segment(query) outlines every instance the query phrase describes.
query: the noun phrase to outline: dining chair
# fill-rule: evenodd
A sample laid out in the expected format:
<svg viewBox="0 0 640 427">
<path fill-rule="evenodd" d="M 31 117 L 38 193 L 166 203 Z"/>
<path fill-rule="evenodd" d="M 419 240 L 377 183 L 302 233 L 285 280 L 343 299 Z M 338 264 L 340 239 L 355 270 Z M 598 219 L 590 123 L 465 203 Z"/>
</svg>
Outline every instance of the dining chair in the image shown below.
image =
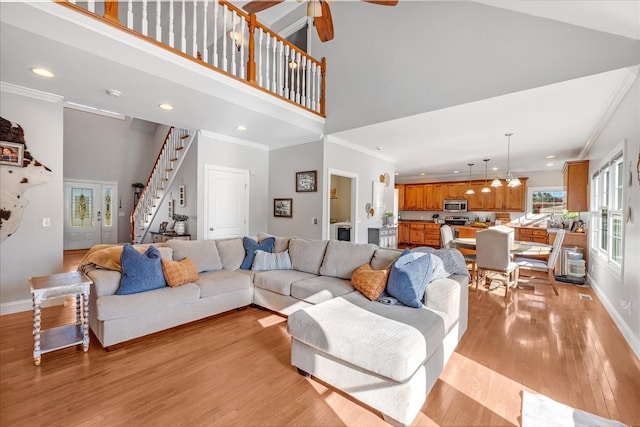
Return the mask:
<svg viewBox="0 0 640 427">
<path fill-rule="evenodd" d="M 445 224 L 440 226 L 441 242 L 441 248 L 456 248 L 454 241 L 452 228 L 448 225 Z M 469 264 L 471 267 L 471 285 L 476 285 L 476 291 L 477 289 L 477 262 L 475 254 L 466 253 L 461 251 L 464 257 L 466 264 Z"/>
<path fill-rule="evenodd" d="M 560 295 L 557 288 L 558 283 L 555 278 L 555 266 L 562 248 L 562 243 L 565 236 L 565 229 L 558 229 L 555 238 L 551 251 L 547 260 L 546 261 L 537 259 L 521 257 L 523 258 L 516 258 L 515 261 L 519 266 L 522 269 L 533 271 L 547 272 L 548 279 L 556 295 Z"/>
<path fill-rule="evenodd" d="M 505 283 L 505 299 L 508 295 L 509 288 L 517 286 L 519 274 L 519 265 L 511 260 L 510 250 L 513 242 L 513 229 L 492 228 L 476 232 L 476 255 L 477 261 L 478 277 L 483 277 L 483 283 L 490 274 L 495 276 L 496 272 Z M 476 283 L 476 291 L 478 283 L 479 279 Z"/>
</svg>

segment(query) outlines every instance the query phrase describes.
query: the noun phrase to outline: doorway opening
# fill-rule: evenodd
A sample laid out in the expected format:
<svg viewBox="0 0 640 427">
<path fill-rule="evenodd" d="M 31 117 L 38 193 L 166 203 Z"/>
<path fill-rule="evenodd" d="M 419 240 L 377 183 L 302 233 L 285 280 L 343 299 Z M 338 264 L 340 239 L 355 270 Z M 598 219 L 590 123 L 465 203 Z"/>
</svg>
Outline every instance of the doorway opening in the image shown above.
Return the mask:
<svg viewBox="0 0 640 427">
<path fill-rule="evenodd" d="M 357 201 L 358 175 L 350 172 L 329 169 L 327 174 L 329 187 L 327 194 L 328 200 L 327 204 L 328 210 L 326 217 L 326 230 L 329 232 L 327 238 L 331 240 L 339 240 L 357 242 Z"/>
</svg>

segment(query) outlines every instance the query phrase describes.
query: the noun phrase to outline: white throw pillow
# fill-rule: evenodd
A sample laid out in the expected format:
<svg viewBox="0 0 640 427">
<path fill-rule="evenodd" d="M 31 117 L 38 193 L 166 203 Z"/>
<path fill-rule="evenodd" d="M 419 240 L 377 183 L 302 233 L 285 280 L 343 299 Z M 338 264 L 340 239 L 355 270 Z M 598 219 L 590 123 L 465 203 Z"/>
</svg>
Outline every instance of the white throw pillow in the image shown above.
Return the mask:
<svg viewBox="0 0 640 427">
<path fill-rule="evenodd" d="M 292 270 L 292 265 L 288 250 L 276 253 L 268 253 L 261 250 L 256 250 L 252 266 L 252 270 L 257 271 L 280 270 Z"/>
</svg>

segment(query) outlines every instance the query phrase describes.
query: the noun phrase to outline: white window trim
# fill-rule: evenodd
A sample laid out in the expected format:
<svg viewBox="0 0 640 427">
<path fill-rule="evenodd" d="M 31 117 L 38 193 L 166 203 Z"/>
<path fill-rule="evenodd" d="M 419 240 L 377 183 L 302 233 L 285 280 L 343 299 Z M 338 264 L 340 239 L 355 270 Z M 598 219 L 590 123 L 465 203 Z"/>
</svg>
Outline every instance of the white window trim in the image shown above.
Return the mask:
<svg viewBox="0 0 640 427">
<path fill-rule="evenodd" d="M 625 139 L 614 147 L 603 159 L 593 171 L 589 178 L 591 187 L 590 193 L 591 201 L 590 212 L 591 230 L 589 231 L 591 239 L 589 246 L 590 256 L 595 257 L 613 273 L 621 277 L 624 267 L 625 259 L 624 254 L 624 250 L 627 216 L 626 214 L 628 203 L 626 199 L 628 191 L 625 178 L 629 172 L 626 166 L 626 162 L 627 152 Z M 594 177 L 601 174 L 604 170 L 608 170 L 614 174 L 610 174 L 607 192 L 608 198 L 607 203 L 610 202 L 615 195 L 615 166 L 618 158 L 622 164 L 623 168 L 622 174 L 623 182 L 622 208 L 618 210 L 609 209 L 608 214 L 607 234 L 608 244 L 606 252 L 600 248 L 600 232 L 594 237 L 593 232 L 595 225 L 595 220 L 600 218 L 600 211 L 604 202 L 600 201 L 600 206 L 595 206 L 595 193 L 598 189 L 600 197 L 604 194 L 601 188 L 597 189 L 593 183 Z M 613 213 L 620 213 L 622 217 L 621 246 L 622 250 L 622 258 L 620 264 L 616 263 L 612 258 L 612 242 L 611 233 L 613 226 L 611 219 Z M 602 181 L 603 180 L 599 180 L 599 185 Z"/>
<path fill-rule="evenodd" d="M 540 216 L 540 214 L 535 214 L 531 211 L 533 211 L 533 203 L 532 199 L 534 194 L 532 193 L 546 190 L 549 191 L 565 191 L 563 186 L 539 186 L 535 187 L 527 187 L 527 198 L 526 207 L 525 218 L 535 218 Z M 565 202 L 566 200 L 566 194 L 565 196 Z"/>
</svg>

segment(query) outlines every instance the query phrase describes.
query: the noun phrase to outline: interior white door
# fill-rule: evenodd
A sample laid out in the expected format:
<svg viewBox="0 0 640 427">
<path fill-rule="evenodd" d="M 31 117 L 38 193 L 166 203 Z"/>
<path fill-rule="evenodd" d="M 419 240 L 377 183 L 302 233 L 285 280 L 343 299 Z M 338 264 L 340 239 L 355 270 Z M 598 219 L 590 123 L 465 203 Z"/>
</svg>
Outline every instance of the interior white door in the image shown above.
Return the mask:
<svg viewBox="0 0 640 427">
<path fill-rule="evenodd" d="M 117 184 L 108 183 L 64 181 L 64 219 L 64 250 L 85 249 L 101 243 L 117 243 L 117 212 L 116 208 L 117 192 Z"/>
<path fill-rule="evenodd" d="M 214 239 L 246 236 L 248 232 L 249 202 L 249 171 L 205 165 L 205 198 L 204 202 L 205 212 L 204 234 L 206 239 Z"/>
</svg>

